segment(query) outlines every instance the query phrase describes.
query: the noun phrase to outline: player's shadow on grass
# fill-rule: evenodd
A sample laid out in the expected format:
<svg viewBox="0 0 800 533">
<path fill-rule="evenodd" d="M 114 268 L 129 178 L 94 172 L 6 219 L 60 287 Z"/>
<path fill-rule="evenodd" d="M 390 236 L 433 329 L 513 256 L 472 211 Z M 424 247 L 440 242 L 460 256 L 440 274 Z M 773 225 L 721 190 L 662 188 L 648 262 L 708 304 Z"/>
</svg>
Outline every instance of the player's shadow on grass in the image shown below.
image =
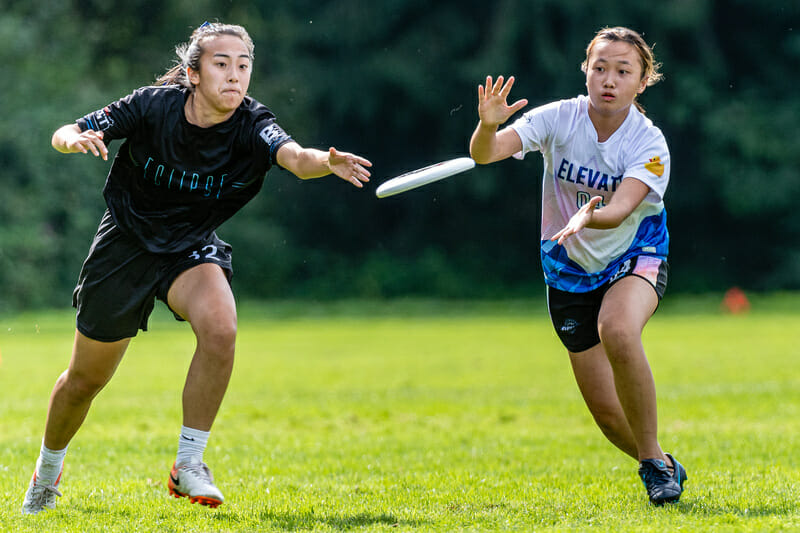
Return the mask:
<svg viewBox="0 0 800 533">
<path fill-rule="evenodd" d="M 287 512 L 279 512 L 267 510 L 260 514 L 262 522 L 268 523 L 273 527 L 288 531 L 293 531 L 303 529 L 312 529 L 321 524 L 340 530 L 354 529 L 377 524 L 395 527 L 411 527 L 421 525 L 415 521 L 399 520 L 393 515 L 384 513 L 378 514 L 359 513 L 353 515 L 327 514 L 319 514 L 311 510 Z"/>
</svg>

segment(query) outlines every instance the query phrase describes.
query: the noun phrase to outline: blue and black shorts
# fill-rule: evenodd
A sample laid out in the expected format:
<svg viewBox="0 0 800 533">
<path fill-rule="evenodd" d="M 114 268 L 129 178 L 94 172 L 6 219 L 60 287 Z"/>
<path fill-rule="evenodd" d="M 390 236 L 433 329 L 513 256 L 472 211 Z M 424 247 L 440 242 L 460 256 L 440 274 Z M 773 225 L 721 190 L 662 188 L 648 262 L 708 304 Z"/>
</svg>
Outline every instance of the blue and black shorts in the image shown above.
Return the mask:
<svg viewBox="0 0 800 533">
<path fill-rule="evenodd" d="M 575 353 L 587 350 L 600 343 L 598 327 L 598 318 L 603 299 L 609 288 L 620 279 L 631 275 L 643 278 L 651 284 L 660 302 L 666 290 L 669 269 L 666 261 L 652 256 L 638 256 L 622 263 L 609 282 L 594 290 L 582 293 L 565 292 L 548 286 L 547 291 L 548 308 L 553 325 L 562 343 L 570 352 Z"/>
</svg>

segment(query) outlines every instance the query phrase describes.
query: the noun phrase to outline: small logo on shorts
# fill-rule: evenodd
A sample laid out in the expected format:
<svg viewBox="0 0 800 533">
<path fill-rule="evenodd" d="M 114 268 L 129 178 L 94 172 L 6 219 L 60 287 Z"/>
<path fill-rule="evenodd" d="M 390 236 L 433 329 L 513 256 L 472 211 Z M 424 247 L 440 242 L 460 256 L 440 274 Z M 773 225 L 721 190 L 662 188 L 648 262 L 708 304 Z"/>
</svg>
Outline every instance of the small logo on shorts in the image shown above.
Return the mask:
<svg viewBox="0 0 800 533">
<path fill-rule="evenodd" d="M 573 334 L 580 324 L 576 320 L 569 318 L 571 319 L 566 319 L 563 323 L 560 328 L 561 333 L 568 334 Z"/>
<path fill-rule="evenodd" d="M 621 265 L 615 274 L 611 277 L 610 282 L 614 282 L 630 273 L 633 267 L 631 259 L 628 259 Z"/>
</svg>

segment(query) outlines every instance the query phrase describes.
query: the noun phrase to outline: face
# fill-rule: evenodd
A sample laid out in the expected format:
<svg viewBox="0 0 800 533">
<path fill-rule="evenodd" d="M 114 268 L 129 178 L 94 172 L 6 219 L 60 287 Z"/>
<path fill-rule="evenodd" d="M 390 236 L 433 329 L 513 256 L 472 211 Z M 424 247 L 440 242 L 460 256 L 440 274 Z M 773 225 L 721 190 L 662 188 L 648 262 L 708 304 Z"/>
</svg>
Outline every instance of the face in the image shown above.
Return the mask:
<svg viewBox="0 0 800 533">
<path fill-rule="evenodd" d="M 200 68 L 198 72 L 192 69 L 188 71 L 190 81 L 195 87 L 195 93 L 194 98 L 216 112 L 223 114 L 231 114 L 238 108 L 247 92 L 249 86 L 251 74 L 251 64 L 249 52 L 244 42 L 239 37 L 228 35 L 219 35 L 207 40 L 203 44 L 204 50 L 200 59 Z"/>
<path fill-rule="evenodd" d="M 647 78 L 642 79 L 642 68 L 639 55 L 631 44 L 620 41 L 601 41 L 593 47 L 588 61 L 586 77 L 586 84 L 591 105 L 595 112 L 605 116 L 609 116 L 619 113 L 626 114 L 636 95 L 642 93 L 646 87 Z"/>
</svg>

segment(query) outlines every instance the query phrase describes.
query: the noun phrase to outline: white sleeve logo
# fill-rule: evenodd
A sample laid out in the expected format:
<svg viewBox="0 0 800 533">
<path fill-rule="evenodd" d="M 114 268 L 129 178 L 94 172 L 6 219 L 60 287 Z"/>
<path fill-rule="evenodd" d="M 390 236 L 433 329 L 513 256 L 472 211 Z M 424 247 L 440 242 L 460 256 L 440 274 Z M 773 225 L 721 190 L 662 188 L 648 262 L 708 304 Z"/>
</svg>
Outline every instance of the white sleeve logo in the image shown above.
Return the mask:
<svg viewBox="0 0 800 533">
<path fill-rule="evenodd" d="M 285 136 L 285 133 L 277 124 L 273 123 L 264 128 L 258 135 L 264 140 L 264 142 L 271 146 L 277 142 Z"/>
</svg>

